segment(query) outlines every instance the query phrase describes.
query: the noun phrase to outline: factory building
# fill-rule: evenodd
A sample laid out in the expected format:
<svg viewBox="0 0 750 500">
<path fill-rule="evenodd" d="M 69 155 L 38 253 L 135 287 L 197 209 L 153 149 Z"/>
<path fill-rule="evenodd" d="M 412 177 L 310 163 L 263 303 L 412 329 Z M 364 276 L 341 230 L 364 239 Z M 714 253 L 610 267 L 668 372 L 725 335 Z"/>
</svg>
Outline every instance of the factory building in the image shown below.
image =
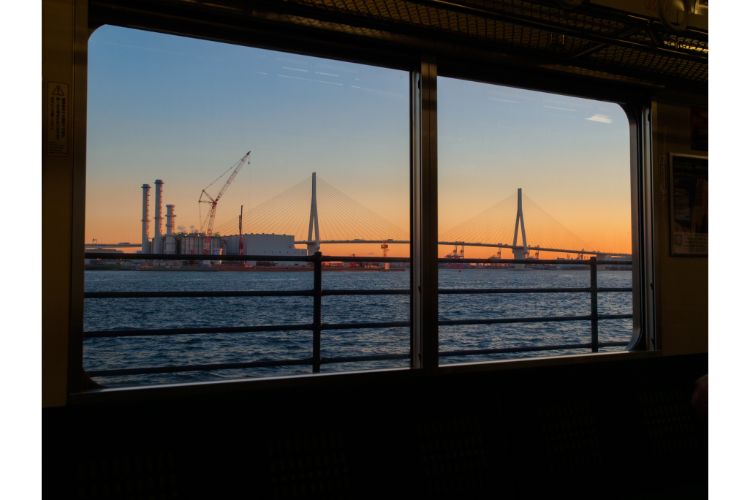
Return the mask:
<svg viewBox="0 0 750 500">
<path fill-rule="evenodd" d="M 242 234 L 245 255 L 256 255 L 307 256 L 306 250 L 294 248 L 294 235 L 276 234 Z M 205 236 L 198 233 L 192 234 L 175 234 L 166 236 L 165 253 L 181 255 L 199 255 L 203 253 Z M 239 255 L 239 235 L 232 235 L 228 236 L 211 236 L 209 254 L 214 255 Z"/>
<path fill-rule="evenodd" d="M 306 250 L 295 248 L 293 235 L 277 234 L 243 234 L 244 250 L 244 255 L 285 256 L 307 256 Z M 204 247 L 205 235 L 198 233 L 190 234 L 173 234 L 164 236 L 164 253 L 172 255 L 200 255 L 204 253 Z M 210 255 L 239 255 L 239 235 L 232 235 L 228 236 L 212 236 L 209 247 Z M 278 262 L 275 264 L 287 266 L 305 265 L 305 262 Z M 256 265 L 256 261 L 247 261 L 252 265 Z M 260 265 L 270 264 L 265 262 Z"/>
<path fill-rule="evenodd" d="M 262 234 L 243 234 L 242 236 L 245 255 L 269 255 L 292 256 L 307 256 L 307 250 L 295 248 L 293 235 L 283 234 Z M 225 247 L 225 255 L 239 255 L 239 249 L 240 235 L 227 236 L 222 237 Z M 284 266 L 306 265 L 306 262 L 284 262 Z"/>
<path fill-rule="evenodd" d="M 245 255 L 293 255 L 306 256 L 306 250 L 294 248 L 294 236 L 285 234 L 242 234 Z M 240 235 L 224 236 L 223 239 L 226 246 L 226 254 L 231 255 L 238 255 Z"/>
</svg>

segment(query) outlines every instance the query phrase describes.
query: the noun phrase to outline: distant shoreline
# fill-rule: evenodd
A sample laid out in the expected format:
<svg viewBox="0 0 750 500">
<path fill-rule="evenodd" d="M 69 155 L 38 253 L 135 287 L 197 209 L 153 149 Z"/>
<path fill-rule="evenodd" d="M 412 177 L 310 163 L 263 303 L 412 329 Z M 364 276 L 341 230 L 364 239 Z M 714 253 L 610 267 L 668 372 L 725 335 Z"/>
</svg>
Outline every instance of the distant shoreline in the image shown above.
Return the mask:
<svg viewBox="0 0 750 500">
<path fill-rule="evenodd" d="M 249 268 L 235 267 L 154 267 L 144 268 L 112 266 L 90 266 L 86 265 L 85 271 L 146 271 L 169 272 L 288 272 L 311 272 L 314 268 L 305 266 L 293 267 L 253 267 Z M 573 271 L 587 271 L 591 268 L 586 265 L 554 268 L 550 267 L 538 267 L 529 263 L 527 268 L 503 267 L 439 267 L 440 270 L 456 270 L 460 271 L 469 270 L 491 271 L 502 270 Z M 410 269 L 407 267 L 397 267 L 388 269 L 380 268 L 348 267 L 323 267 L 324 272 L 400 272 Z M 606 266 L 600 267 L 601 270 L 614 271 L 632 271 L 632 266 Z"/>
<path fill-rule="evenodd" d="M 170 272 L 310 272 L 314 270 L 311 266 L 288 267 L 259 267 L 243 268 L 238 266 L 234 267 L 167 267 L 133 268 L 114 266 L 85 266 L 85 270 L 90 271 L 147 271 Z M 330 272 L 350 271 L 357 272 L 401 272 L 408 268 L 393 268 L 389 269 L 377 268 L 337 267 L 323 267 L 323 271 Z"/>
</svg>

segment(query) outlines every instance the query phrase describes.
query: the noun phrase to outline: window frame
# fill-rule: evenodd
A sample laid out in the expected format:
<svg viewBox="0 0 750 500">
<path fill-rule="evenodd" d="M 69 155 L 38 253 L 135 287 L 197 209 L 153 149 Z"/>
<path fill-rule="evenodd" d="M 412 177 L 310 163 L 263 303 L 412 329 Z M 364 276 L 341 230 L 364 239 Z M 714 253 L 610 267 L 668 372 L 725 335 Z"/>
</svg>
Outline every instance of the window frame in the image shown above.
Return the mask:
<svg viewBox="0 0 750 500">
<path fill-rule="evenodd" d="M 74 129 L 76 160 L 73 177 L 74 202 L 72 227 L 70 327 L 68 357 L 68 395 L 74 399 L 93 394 L 159 392 L 166 386 L 141 386 L 118 389 L 97 388 L 91 384 L 83 369 L 83 319 L 86 150 L 86 111 L 89 37 L 100 27 L 106 25 L 146 30 L 219 42 L 410 71 L 410 144 L 411 318 L 411 367 L 373 372 L 369 371 L 236 380 L 167 386 L 169 391 L 188 392 L 199 386 L 210 391 L 241 387 L 271 387 L 312 383 L 308 379 L 335 377 L 359 383 L 369 377 L 387 376 L 391 372 L 418 374 L 425 373 L 507 369 L 552 364 L 574 363 L 644 354 L 637 351 L 655 351 L 658 347 L 654 302 L 653 177 L 651 153 L 650 90 L 616 83 L 605 88 L 580 77 L 550 76 L 507 65 L 440 57 L 430 51 L 410 49 L 395 53 L 375 45 L 353 45 L 336 39 L 316 38 L 311 41 L 308 34 L 293 31 L 283 34 L 267 29 L 223 32 L 217 27 L 206 29 L 181 20 L 150 19 L 147 15 L 117 14 L 88 23 L 87 10 L 80 0 L 76 25 L 78 57 L 73 68 L 77 91 L 74 103 Z M 437 168 L 437 75 L 618 103 L 622 106 L 629 120 L 630 150 L 633 292 L 633 336 L 627 351 L 621 352 L 503 360 L 439 366 L 438 343 L 438 280 L 437 251 L 429 250 L 437 247 Z"/>
<path fill-rule="evenodd" d="M 631 210 L 633 334 L 626 351 L 656 351 L 661 347 L 655 332 L 656 319 L 654 269 L 653 210 L 653 172 L 651 150 L 651 97 L 642 89 L 635 89 L 616 85 L 606 88 L 563 78 L 550 79 L 522 71 L 510 72 L 503 67 L 498 68 L 485 65 L 472 66 L 465 63 L 447 60 L 441 63 L 437 76 L 580 98 L 600 100 L 618 104 L 623 110 L 628 120 L 630 155 L 630 176 Z M 587 356 L 593 353 L 586 353 L 581 356 Z M 494 364 L 499 361 L 487 361 Z M 507 362 L 517 360 L 501 360 Z"/>
</svg>

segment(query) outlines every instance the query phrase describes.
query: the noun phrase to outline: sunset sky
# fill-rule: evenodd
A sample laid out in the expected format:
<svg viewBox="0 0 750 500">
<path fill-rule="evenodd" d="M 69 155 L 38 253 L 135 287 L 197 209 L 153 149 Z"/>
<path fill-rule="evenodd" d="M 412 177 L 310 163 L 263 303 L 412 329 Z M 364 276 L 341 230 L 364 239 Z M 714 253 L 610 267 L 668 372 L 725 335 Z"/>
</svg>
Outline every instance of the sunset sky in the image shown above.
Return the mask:
<svg viewBox="0 0 750 500">
<path fill-rule="evenodd" d="M 219 204 L 215 228 L 233 234 L 241 204 L 250 222 L 255 214 L 264 221 L 245 229 L 306 236 L 310 174 L 318 172 L 321 236 L 350 239 L 393 230 L 393 238 L 404 238 L 409 228 L 409 80 L 406 72 L 114 27 L 99 28 L 89 41 L 86 242 L 140 242 L 141 184 L 164 180 L 164 203 L 176 204 L 177 228 L 200 228 L 198 202 L 201 190 L 251 149 L 251 162 L 239 174 Z M 630 204 L 628 123 L 622 108 L 613 104 L 440 77 L 438 84 L 439 202 L 439 233 L 455 238 L 472 236 L 490 242 L 511 242 L 517 188 L 523 188 L 527 232 L 530 244 L 553 244 L 620 252 L 630 252 Z M 323 252 L 379 256 L 379 246 L 338 246 Z M 394 246 L 389 255 L 407 255 L 406 246 Z M 485 249 L 467 255 L 487 256 L 495 252 Z M 209 192 L 219 191 L 220 181 Z M 452 249 L 441 247 L 441 256 Z"/>
</svg>

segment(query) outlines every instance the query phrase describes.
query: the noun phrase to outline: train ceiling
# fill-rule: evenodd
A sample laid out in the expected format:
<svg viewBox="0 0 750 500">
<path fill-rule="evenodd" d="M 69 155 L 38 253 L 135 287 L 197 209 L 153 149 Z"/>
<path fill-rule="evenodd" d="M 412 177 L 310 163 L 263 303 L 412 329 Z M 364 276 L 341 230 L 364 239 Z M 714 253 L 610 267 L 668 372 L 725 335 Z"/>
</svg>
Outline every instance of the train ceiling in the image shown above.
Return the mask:
<svg viewBox="0 0 750 500">
<path fill-rule="evenodd" d="M 708 85 L 708 30 L 663 21 L 659 18 L 612 8 L 602 4 L 618 2 L 587 0 L 526 1 L 520 0 L 263 0 L 91 0 L 89 13 L 91 26 L 108 23 L 168 31 L 183 31 L 186 26 L 196 35 L 244 42 L 256 35 L 274 45 L 309 43 L 318 52 L 341 53 L 340 47 L 349 47 L 353 53 L 364 47 L 386 59 L 408 58 L 410 54 L 429 53 L 448 65 L 482 65 L 571 76 L 589 81 L 705 93 Z"/>
</svg>

